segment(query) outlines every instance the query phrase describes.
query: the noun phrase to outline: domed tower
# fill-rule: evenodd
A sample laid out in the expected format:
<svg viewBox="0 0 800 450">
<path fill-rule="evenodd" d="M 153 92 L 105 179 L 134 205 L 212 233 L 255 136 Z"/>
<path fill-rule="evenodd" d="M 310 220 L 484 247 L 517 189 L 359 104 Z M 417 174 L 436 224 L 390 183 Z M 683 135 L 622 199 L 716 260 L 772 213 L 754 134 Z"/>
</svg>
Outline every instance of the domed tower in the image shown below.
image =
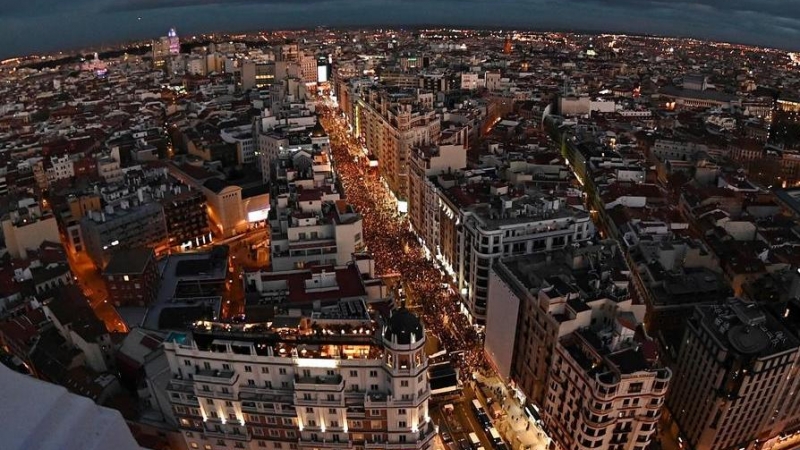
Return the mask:
<svg viewBox="0 0 800 450">
<path fill-rule="evenodd" d="M 429 418 L 428 405 L 430 390 L 427 374 L 428 362 L 425 352 L 425 334 L 420 318 L 402 306 L 394 311 L 384 326 L 382 336 L 384 347 L 384 368 L 387 374 L 391 392 L 387 404 L 387 419 L 390 442 L 415 443 L 417 448 L 428 448 L 432 445 L 433 425 Z"/>
</svg>

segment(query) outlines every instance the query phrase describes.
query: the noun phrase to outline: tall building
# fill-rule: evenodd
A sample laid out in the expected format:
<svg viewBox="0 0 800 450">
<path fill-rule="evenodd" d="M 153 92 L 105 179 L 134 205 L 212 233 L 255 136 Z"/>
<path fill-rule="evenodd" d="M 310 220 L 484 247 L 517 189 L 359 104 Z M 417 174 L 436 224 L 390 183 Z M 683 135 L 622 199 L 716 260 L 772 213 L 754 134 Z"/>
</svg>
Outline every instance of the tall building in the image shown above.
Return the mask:
<svg viewBox="0 0 800 450">
<path fill-rule="evenodd" d="M 175 29 L 176 28 L 171 28 L 166 35 L 161 37 L 156 41 L 152 41 L 152 53 L 154 66 L 157 68 L 164 68 L 166 62 L 169 58 L 180 54 L 180 40 Z"/>
<path fill-rule="evenodd" d="M 419 319 L 405 308 L 398 309 L 384 322 L 372 316 L 362 300 L 350 300 L 328 307 L 276 316 L 270 323 L 231 324 L 199 323 L 187 334 L 173 333 L 164 344 L 172 379 L 166 388 L 188 448 L 305 449 L 429 449 L 433 447 L 434 428 L 428 410 L 430 390 L 426 372 L 428 363 L 424 349 L 425 335 Z"/>
<path fill-rule="evenodd" d="M 585 242 L 594 236 L 595 230 L 588 213 L 565 205 L 561 199 L 548 196 L 523 194 L 510 187 L 508 183 L 498 181 L 460 182 L 455 177 L 438 176 L 440 206 L 449 221 L 442 220 L 442 243 L 446 265 L 452 267 L 454 279 L 463 298 L 466 312 L 474 323 L 484 325 L 488 303 L 488 285 L 490 268 L 499 258 L 554 250 Z M 449 235 L 455 242 L 445 242 L 445 234 Z"/>
<path fill-rule="evenodd" d="M 557 448 L 575 450 L 597 448 L 619 450 L 644 450 L 653 439 L 671 377 L 671 370 L 658 366 L 655 343 L 647 337 L 643 325 L 645 306 L 635 302 L 629 293 L 629 272 L 623 255 L 615 241 L 604 241 L 598 244 L 576 244 L 557 251 L 505 258 L 494 265 L 489 284 L 490 302 L 486 327 L 485 351 L 488 360 L 502 378 L 514 388 L 516 396 L 538 405 L 546 431 Z"/>
<path fill-rule="evenodd" d="M 437 146 L 425 146 L 414 149 L 411 153 L 409 163 L 409 179 L 408 214 L 409 220 L 417 235 L 421 237 L 426 248 L 435 255 L 441 254 L 441 243 L 438 238 L 440 221 L 439 217 L 441 209 L 439 205 L 435 183 L 431 178 L 446 173 L 457 171 L 466 167 L 466 150 L 463 145 L 441 145 Z"/>
<path fill-rule="evenodd" d="M 736 298 L 731 298 L 722 305 L 698 306 L 688 323 L 675 366 L 676 376 L 667 402 L 671 415 L 689 449 L 699 450 L 712 449 L 716 450 L 764 448 L 763 444 L 791 425 L 796 429 L 798 420 L 797 371 L 800 343 L 796 335 L 799 310 L 796 302 L 789 303 L 780 310 L 774 310 Z"/>
<path fill-rule="evenodd" d="M 351 121 L 355 128 L 355 133 L 364 139 L 366 146 L 378 160 L 380 172 L 396 196 L 403 202 L 408 198 L 408 183 L 409 171 L 408 162 L 412 148 L 437 142 L 441 133 L 440 119 L 434 110 L 426 105 L 417 90 L 403 90 L 384 88 L 365 88 L 353 95 L 354 106 Z M 432 100 L 432 94 L 426 94 L 428 99 Z"/>
</svg>

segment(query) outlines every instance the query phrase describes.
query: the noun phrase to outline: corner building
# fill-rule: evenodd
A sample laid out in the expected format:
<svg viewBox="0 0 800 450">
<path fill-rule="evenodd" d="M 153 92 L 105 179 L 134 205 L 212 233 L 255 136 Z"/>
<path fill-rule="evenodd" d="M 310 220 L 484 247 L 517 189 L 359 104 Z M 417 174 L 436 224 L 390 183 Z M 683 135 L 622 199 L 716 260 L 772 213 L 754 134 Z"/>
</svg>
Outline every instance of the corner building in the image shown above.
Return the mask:
<svg viewBox="0 0 800 450">
<path fill-rule="evenodd" d="M 721 305 L 697 306 L 684 335 L 675 369 L 676 376 L 667 400 L 671 415 L 689 449 L 698 450 L 727 450 L 771 448 L 771 441 L 786 431 L 797 431 L 800 415 L 797 392 L 798 386 L 798 359 L 800 344 L 796 334 L 798 319 L 798 305 L 794 300 L 779 311 L 776 305 L 771 309 L 733 297 Z"/>
<path fill-rule="evenodd" d="M 419 319 L 404 308 L 396 310 L 386 322 L 371 319 L 363 300 L 350 300 L 309 312 L 276 317 L 269 323 L 240 325 L 198 322 L 190 334 L 173 334 L 164 345 L 173 377 L 168 386 L 168 394 L 188 448 L 210 450 L 237 448 L 250 449 L 309 449 L 412 450 L 433 448 L 434 430 L 428 410 L 430 391 L 427 375 L 428 362 L 424 352 L 425 336 Z"/>
</svg>

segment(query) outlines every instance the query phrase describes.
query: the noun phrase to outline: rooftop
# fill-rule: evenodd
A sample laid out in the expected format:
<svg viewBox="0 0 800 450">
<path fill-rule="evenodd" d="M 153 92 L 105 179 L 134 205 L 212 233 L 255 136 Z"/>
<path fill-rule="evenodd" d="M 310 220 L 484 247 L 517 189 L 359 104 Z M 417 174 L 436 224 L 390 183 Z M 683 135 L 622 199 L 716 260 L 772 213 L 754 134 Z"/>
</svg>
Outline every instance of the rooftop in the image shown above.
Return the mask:
<svg viewBox="0 0 800 450">
<path fill-rule="evenodd" d="M 749 358 L 767 357 L 800 346 L 800 342 L 794 334 L 777 318 L 765 308 L 754 303 L 750 303 L 738 298 L 730 298 L 725 303 L 718 305 L 697 307 L 698 318 L 701 323 L 716 339 L 723 347 L 738 354 L 742 357 Z"/>
<path fill-rule="evenodd" d="M 149 248 L 137 248 L 118 251 L 113 253 L 109 262 L 103 272 L 105 275 L 126 274 L 140 274 L 144 272 L 149 262 L 155 258 L 153 250 Z"/>
</svg>

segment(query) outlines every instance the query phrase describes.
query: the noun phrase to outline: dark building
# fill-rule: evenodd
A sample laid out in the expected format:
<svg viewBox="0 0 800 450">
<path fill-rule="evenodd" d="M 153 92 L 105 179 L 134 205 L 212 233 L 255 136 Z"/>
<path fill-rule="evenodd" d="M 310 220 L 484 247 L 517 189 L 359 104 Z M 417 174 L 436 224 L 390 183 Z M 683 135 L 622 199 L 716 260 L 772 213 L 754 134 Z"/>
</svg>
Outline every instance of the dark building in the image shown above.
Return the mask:
<svg viewBox="0 0 800 450">
<path fill-rule="evenodd" d="M 111 301 L 117 306 L 143 306 L 152 304 L 156 298 L 160 280 L 157 261 L 153 250 L 148 248 L 138 248 L 136 249 L 123 250 L 113 254 L 103 273 Z"/>
<path fill-rule="evenodd" d="M 183 186 L 174 188 L 159 201 L 163 207 L 169 242 L 169 247 L 180 247 L 184 249 L 197 247 L 210 243 L 210 232 L 206 208 L 206 199 L 202 192 Z"/>
</svg>

